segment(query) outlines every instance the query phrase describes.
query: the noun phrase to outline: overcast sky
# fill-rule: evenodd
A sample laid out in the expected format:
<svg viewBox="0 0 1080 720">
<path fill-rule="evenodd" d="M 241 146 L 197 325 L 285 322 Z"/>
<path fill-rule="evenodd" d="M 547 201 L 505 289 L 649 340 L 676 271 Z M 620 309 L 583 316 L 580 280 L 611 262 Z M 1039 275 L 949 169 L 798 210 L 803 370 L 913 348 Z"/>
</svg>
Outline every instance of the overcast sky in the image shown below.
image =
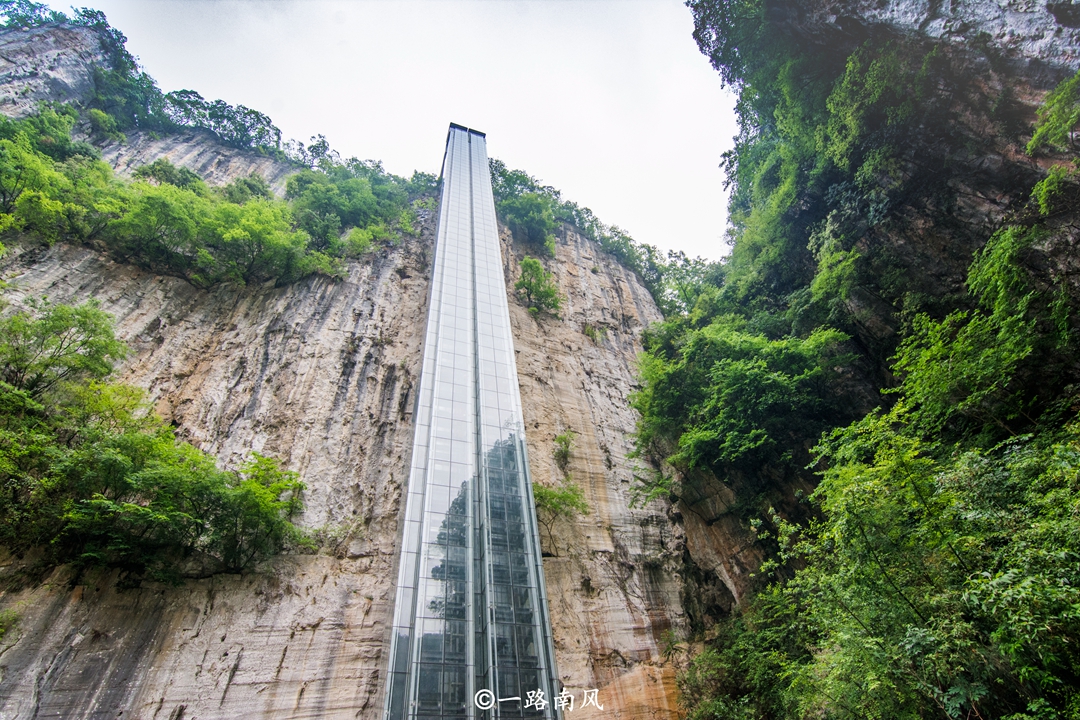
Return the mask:
<svg viewBox="0 0 1080 720">
<path fill-rule="evenodd" d="M 449 121 L 487 132 L 489 154 L 562 190 L 564 197 L 592 208 L 603 221 L 621 226 L 639 241 L 716 259 L 724 254 L 725 200 L 720 159 L 735 133 L 732 99 L 693 42 L 691 12 L 678 0 L 490 0 L 486 2 L 426 1 L 217 0 L 86 0 L 129 37 L 128 46 L 163 90 L 193 89 L 208 99 L 246 105 L 269 115 L 287 138 L 304 139 L 321 132 L 343 156 L 382 160 L 389 171 L 408 176 L 415 169 L 438 174 Z M 67 10 L 66 3 L 51 2 L 54 8 Z"/>
</svg>

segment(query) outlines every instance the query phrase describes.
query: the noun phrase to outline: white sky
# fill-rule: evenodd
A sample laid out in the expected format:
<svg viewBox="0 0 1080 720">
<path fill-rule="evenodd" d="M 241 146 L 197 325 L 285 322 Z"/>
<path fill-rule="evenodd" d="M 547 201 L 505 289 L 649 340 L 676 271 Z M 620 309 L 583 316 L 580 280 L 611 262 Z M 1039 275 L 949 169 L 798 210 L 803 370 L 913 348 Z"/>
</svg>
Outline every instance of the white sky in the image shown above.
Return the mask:
<svg viewBox="0 0 1080 720">
<path fill-rule="evenodd" d="M 736 131 L 731 98 L 692 39 L 692 16 L 679 0 L 324 1 L 320 0 L 84 0 L 129 37 L 128 47 L 164 91 L 192 88 L 208 99 L 246 105 L 269 115 L 287 138 L 306 139 L 321 132 L 344 157 L 381 160 L 392 173 L 439 172 L 449 121 L 487 132 L 489 154 L 562 190 L 563 197 L 592 208 L 603 221 L 621 226 L 639 241 L 714 259 L 725 253 L 726 201 L 719 161 Z"/>
</svg>

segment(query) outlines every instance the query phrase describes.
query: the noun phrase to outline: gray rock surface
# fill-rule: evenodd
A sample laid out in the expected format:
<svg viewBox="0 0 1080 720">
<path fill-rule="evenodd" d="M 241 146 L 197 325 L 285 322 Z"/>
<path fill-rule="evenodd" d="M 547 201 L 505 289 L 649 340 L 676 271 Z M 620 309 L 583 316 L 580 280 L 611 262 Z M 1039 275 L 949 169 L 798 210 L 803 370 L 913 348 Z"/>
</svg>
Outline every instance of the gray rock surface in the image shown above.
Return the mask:
<svg viewBox="0 0 1080 720">
<path fill-rule="evenodd" d="M 93 66 L 102 64 L 105 60 L 96 32 L 88 28 L 63 25 L 22 30 L 15 29 L 0 31 L 0 113 L 12 117 L 22 117 L 33 112 L 41 101 L 52 101 L 68 103 L 82 103 L 93 95 Z"/>
<path fill-rule="evenodd" d="M 316 277 L 284 288 L 221 288 L 205 293 L 176 278 L 161 277 L 109 261 L 85 249 L 60 244 L 44 252 L 16 248 L 4 267 L 4 278 L 16 285 L 7 298 L 47 294 L 54 302 L 78 302 L 94 296 L 116 317 L 118 332 L 135 350 L 117 379 L 147 388 L 159 411 L 187 439 L 234 467 L 253 449 L 280 459 L 307 483 L 302 524 L 330 538 L 322 554 L 279 557 L 246 576 L 227 575 L 189 581 L 179 588 L 151 585 L 121 591 L 112 573 L 90 575 L 72 588 L 69 571 L 61 567 L 43 585 L 0 595 L 0 603 L 18 612 L 22 620 L 0 649 L 0 718 L 113 717 L 120 711 L 139 717 L 190 717 L 373 717 L 381 688 L 382 650 L 391 609 L 399 506 L 411 440 L 412 389 L 419 363 L 427 290 L 426 264 L 433 232 L 427 221 L 423 237 L 351 265 L 345 282 Z"/>
<path fill-rule="evenodd" d="M 881 26 L 904 35 L 914 35 L 942 41 L 957 47 L 985 46 L 1004 57 L 1027 67 L 1030 78 L 1041 75 L 1041 84 L 1053 83 L 1080 68 L 1080 5 L 1070 0 L 894 0 L 887 2 L 876 0 L 807 0 L 803 2 L 781 3 L 774 6 L 774 12 L 785 17 L 788 25 L 805 35 L 827 38 L 833 33 L 860 34 L 867 28 Z"/>
<path fill-rule="evenodd" d="M 131 177 L 137 169 L 160 158 L 166 158 L 174 165 L 192 170 L 212 185 L 223 185 L 254 173 L 263 176 L 278 197 L 284 196 L 287 177 L 299 170 L 296 166 L 256 152 L 240 150 L 224 145 L 210 131 L 187 129 L 182 132 L 160 136 L 140 131 L 128 133 L 123 142 L 106 145 L 102 149 L 102 156 L 122 177 Z"/>
<path fill-rule="evenodd" d="M 675 717 L 674 665 L 661 655 L 666 633 L 685 638 L 686 619 L 681 607 L 683 534 L 669 519 L 665 507 L 658 502 L 644 508 L 631 508 L 631 486 L 638 462 L 629 458 L 637 416 L 627 400 L 636 389 L 635 364 L 641 348 L 641 329 L 662 317 L 639 279 L 583 237 L 568 229 L 556 245 L 556 259 L 544 260 L 565 298 L 558 317 L 530 315 L 519 302 L 510 305 L 531 472 L 535 483 L 555 484 L 564 476 L 554 461 L 555 436 L 570 429 L 576 433 L 566 472 L 582 487 L 590 512 L 570 522 L 559 520 L 549 533 L 541 528 L 541 544 L 548 555 L 544 564 L 559 673 L 566 686 L 580 698 L 582 689 L 598 688 L 608 716 L 615 708 L 622 718 Z M 509 293 L 527 248 L 513 245 L 509 232 L 503 231 L 503 253 Z"/>
</svg>

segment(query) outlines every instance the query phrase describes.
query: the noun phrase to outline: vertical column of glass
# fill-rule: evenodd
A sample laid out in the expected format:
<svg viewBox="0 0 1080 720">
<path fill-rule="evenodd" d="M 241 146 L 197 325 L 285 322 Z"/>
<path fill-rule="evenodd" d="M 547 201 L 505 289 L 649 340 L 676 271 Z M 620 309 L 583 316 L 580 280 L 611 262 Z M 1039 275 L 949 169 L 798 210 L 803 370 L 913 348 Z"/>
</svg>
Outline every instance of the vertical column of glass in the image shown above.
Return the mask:
<svg viewBox="0 0 1080 720">
<path fill-rule="evenodd" d="M 474 513 L 470 479 L 476 476 L 474 315 L 468 139 L 451 132 L 444 161 L 444 181 L 423 362 L 416 413 L 416 423 L 392 636 L 386 708 L 388 718 L 473 718 L 470 630 L 472 616 L 470 585 Z"/>
<path fill-rule="evenodd" d="M 553 703 L 556 681 L 538 537 L 529 480 L 515 362 L 484 136 L 453 125 L 448 136 L 424 358 L 415 418 L 416 425 L 391 644 L 386 706 L 387 720 L 431 719 L 557 718 Z M 492 691 L 490 707 L 477 707 L 473 701 L 475 691 Z"/>
</svg>

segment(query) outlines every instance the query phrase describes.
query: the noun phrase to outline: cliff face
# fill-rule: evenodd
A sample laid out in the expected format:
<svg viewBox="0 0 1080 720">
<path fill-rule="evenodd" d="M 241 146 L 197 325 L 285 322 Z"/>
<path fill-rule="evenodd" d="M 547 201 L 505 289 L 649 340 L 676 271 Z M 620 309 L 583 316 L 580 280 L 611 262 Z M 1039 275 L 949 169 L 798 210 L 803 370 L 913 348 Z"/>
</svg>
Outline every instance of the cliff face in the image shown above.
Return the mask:
<svg viewBox="0 0 1080 720">
<path fill-rule="evenodd" d="M 12 117 L 23 117 L 33 112 L 41 101 L 82 102 L 93 94 L 93 67 L 106 61 L 96 32 L 85 27 L 55 27 L 0 31 L 0 113 Z"/>
<path fill-rule="evenodd" d="M 0 31 L 0 113 L 10 117 L 23 117 L 34 112 L 42 101 L 85 105 L 94 95 L 94 66 L 105 66 L 106 61 L 97 32 L 87 27 L 59 25 L 25 30 L 15 29 Z M 284 195 L 286 177 L 296 170 L 295 166 L 258 153 L 240 150 L 223 144 L 211 132 L 186 128 L 183 132 L 163 136 L 141 131 L 130 132 L 121 142 L 111 142 L 102 148 L 102 156 L 122 177 L 130 177 L 135 170 L 160 158 L 167 158 L 176 166 L 191 169 L 212 185 L 222 185 L 255 172 L 264 177 L 278 196 Z"/>
<path fill-rule="evenodd" d="M 312 279 L 284 288 L 221 288 L 208 294 L 174 278 L 160 277 L 108 261 L 84 249 L 61 245 L 45 252 L 23 251 L 7 261 L 4 276 L 18 288 L 11 295 L 48 295 L 54 302 L 76 302 L 95 296 L 117 320 L 118 332 L 135 350 L 118 379 L 148 389 L 162 415 L 176 425 L 182 435 L 232 466 L 253 449 L 280 458 L 307 482 L 303 523 L 328 539 L 322 555 L 281 556 L 246 576 L 220 576 L 191 580 L 176 588 L 157 586 L 120 590 L 113 574 L 91 575 L 73 589 L 63 568 L 39 587 L 4 594 L 3 603 L 21 614 L 19 629 L 0 654 L 0 717 L 115 717 L 120 710 L 138 717 L 375 717 L 386 628 L 391 611 L 399 507 L 411 440 L 412 389 L 419 364 L 427 290 L 426 273 L 433 228 L 427 220 L 423 237 L 351 266 L 345 282 Z"/>
<path fill-rule="evenodd" d="M 346 281 L 311 278 L 288 287 L 219 287 L 209 291 L 114 262 L 89 250 L 61 244 L 48 249 L 14 242 L 2 266 L 10 301 L 46 294 L 53 302 L 79 302 L 94 296 L 117 319 L 117 332 L 134 350 L 117 379 L 147 389 L 161 415 L 176 426 L 180 435 L 234 468 L 253 450 L 279 458 L 305 481 L 303 524 L 323 542 L 319 554 L 279 556 L 244 576 L 224 575 L 190 579 L 178 588 L 148 584 L 128 589 L 113 572 L 89 573 L 76 582 L 69 569 L 59 568 L 39 586 L 0 593 L 0 604 L 17 612 L 21 621 L 0 646 L 0 717 L 235 717 L 377 717 L 381 712 L 381 677 L 393 599 L 399 516 L 411 445 L 413 393 L 421 356 L 434 219 L 424 214 L 420 236 L 351 264 Z M 628 492 L 634 465 L 627 457 L 635 418 L 627 403 L 642 328 L 660 315 L 640 281 L 580 236 L 567 231 L 552 265 L 568 303 L 562 317 L 535 319 L 516 303 L 511 304 L 533 473 L 540 479 L 553 479 L 552 437 L 567 428 L 578 432 L 569 470 L 585 489 L 591 513 L 560 528 L 546 570 L 560 673 L 570 689 L 600 688 L 601 703 L 628 718 L 674 713 L 673 673 L 660 656 L 664 630 L 681 628 L 680 536 L 660 507 L 630 510 Z M 258 171 L 281 191 L 289 168 L 257 155 L 225 149 L 204 132 L 162 138 L 134 135 L 102 152 L 122 175 L 163 155 L 219 184 Z M 504 232 L 508 293 L 516 276 L 519 252 Z M 7 571 L 19 567 L 20 558 L 3 558 Z M 595 342 L 584 334 L 586 323 L 600 332 Z"/>
<path fill-rule="evenodd" d="M 1080 9 L 1072 2 L 1012 0 L 896 0 L 887 3 L 870 0 L 811 0 L 807 2 L 776 3 L 770 8 L 772 18 L 779 20 L 804 37 L 823 39 L 835 34 L 854 36 L 864 33 L 884 30 L 911 37 L 920 37 L 961 48 L 979 45 L 1016 62 L 1029 73 L 1046 72 L 1048 76 L 1058 75 L 1063 68 L 1076 68 L 1080 61 Z"/>
<path fill-rule="evenodd" d="M 254 173 L 262 176 L 277 196 L 284 197 L 286 178 L 298 168 L 292 165 L 267 156 L 226 146 L 207 130 L 188 129 L 183 132 L 161 136 L 139 131 L 128 133 L 124 141 L 110 144 L 102 148 L 102 156 L 122 177 L 131 177 L 135 170 L 160 158 L 166 158 L 174 165 L 192 170 L 211 185 L 223 185 Z"/>
</svg>

